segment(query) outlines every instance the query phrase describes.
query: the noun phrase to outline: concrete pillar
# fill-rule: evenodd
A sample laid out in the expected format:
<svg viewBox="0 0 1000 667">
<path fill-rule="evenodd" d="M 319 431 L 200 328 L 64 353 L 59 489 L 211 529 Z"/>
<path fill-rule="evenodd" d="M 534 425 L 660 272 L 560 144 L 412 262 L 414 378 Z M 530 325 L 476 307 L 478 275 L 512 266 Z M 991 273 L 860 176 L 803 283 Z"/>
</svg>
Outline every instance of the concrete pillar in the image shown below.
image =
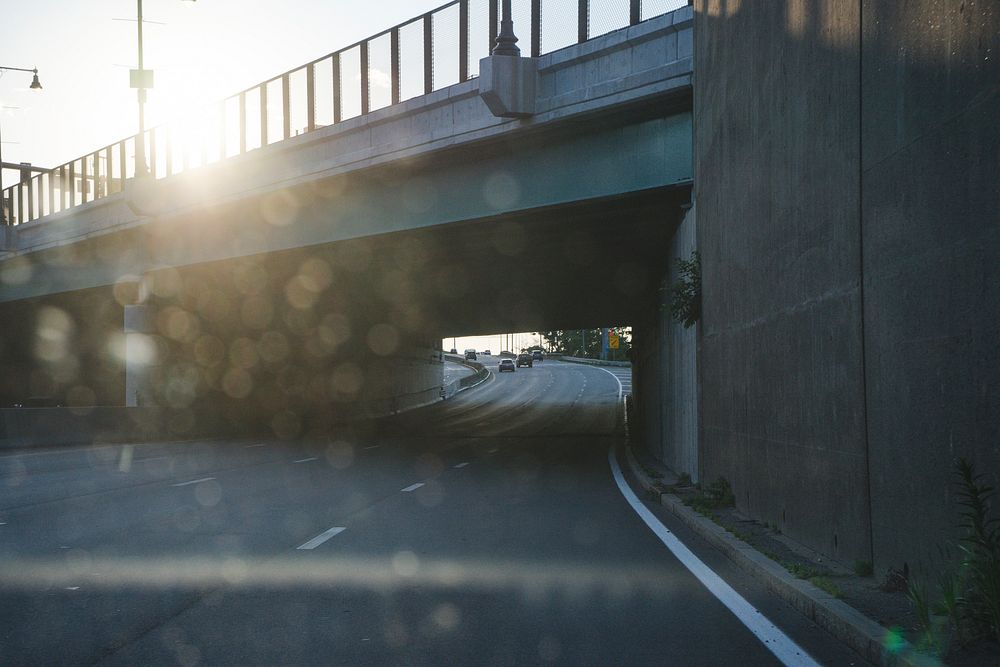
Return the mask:
<svg viewBox="0 0 1000 667">
<path fill-rule="evenodd" d="M 154 330 L 154 313 L 152 307 L 146 304 L 124 305 L 125 363 L 125 407 L 149 406 L 155 404 L 152 384 L 153 368 L 157 363 L 157 350 L 152 334 Z"/>
</svg>

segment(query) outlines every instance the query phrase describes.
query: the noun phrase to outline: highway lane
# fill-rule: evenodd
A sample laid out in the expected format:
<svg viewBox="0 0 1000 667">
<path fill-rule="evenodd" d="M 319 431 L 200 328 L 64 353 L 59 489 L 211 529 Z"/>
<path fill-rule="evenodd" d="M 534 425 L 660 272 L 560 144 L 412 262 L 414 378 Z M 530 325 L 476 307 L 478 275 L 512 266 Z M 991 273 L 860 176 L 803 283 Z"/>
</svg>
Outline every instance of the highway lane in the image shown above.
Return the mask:
<svg viewBox="0 0 1000 667">
<path fill-rule="evenodd" d="M 625 502 L 609 471 L 608 450 L 620 440 L 619 382 L 601 369 L 548 361 L 491 380 L 448 401 L 377 425 L 344 429 L 321 441 L 287 443 L 259 440 L 210 441 L 41 451 L 0 457 L 0 664 L 777 664 L 772 654 L 678 562 Z M 863 664 L 860 660 L 739 573 L 666 516 L 662 520 L 727 581 L 817 659 L 825 664 Z"/>
</svg>

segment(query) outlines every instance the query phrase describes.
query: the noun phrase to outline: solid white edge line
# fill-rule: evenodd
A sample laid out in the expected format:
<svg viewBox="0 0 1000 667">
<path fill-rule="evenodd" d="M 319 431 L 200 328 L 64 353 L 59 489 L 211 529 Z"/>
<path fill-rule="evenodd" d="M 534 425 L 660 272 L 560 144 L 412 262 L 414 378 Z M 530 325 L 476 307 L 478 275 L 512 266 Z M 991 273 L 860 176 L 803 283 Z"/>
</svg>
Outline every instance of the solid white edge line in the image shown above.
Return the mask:
<svg viewBox="0 0 1000 667">
<path fill-rule="evenodd" d="M 673 554 L 694 576 L 748 628 L 753 635 L 787 667 L 819 667 L 819 663 L 747 601 L 693 553 L 668 529 L 657 518 L 637 497 L 626 482 L 616 458 L 613 445 L 607 457 L 616 483 L 623 496 L 643 521 Z"/>
<path fill-rule="evenodd" d="M 621 381 L 618 376 L 605 368 L 598 366 L 592 366 L 607 373 L 615 379 L 618 384 L 619 388 L 618 395 L 618 400 L 620 401 L 622 397 L 623 391 L 623 386 Z"/>
<path fill-rule="evenodd" d="M 297 550 L 310 550 L 316 548 L 336 535 L 347 529 L 344 527 L 334 527 L 325 531 L 314 537 L 297 548 Z"/>
<path fill-rule="evenodd" d="M 207 477 L 205 478 L 178 483 L 172 484 L 173 487 L 181 487 L 195 484 L 207 481 L 215 480 L 215 477 Z"/>
<path fill-rule="evenodd" d="M 318 460 L 318 457 L 310 457 L 308 458 L 301 459 L 299 460 L 295 460 L 294 463 L 301 463 L 313 461 Z"/>
<path fill-rule="evenodd" d="M 411 485 L 402 489 L 401 488 L 401 492 L 411 492 L 425 485 L 422 481 Z"/>
<path fill-rule="evenodd" d="M 465 467 L 469 465 L 469 462 L 462 462 L 453 466 L 453 468 L 458 469 L 464 468 Z"/>
</svg>

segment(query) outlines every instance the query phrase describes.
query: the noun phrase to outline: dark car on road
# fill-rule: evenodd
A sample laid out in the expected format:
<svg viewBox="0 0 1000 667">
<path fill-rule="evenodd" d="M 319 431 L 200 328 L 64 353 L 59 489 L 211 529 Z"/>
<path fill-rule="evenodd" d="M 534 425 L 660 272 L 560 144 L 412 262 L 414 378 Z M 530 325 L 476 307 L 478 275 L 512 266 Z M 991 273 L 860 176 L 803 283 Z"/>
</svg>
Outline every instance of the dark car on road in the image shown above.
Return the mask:
<svg viewBox="0 0 1000 667">
<path fill-rule="evenodd" d="M 476 351 L 472 349 L 466 349 L 464 355 L 466 360 L 476 360 L 477 358 Z"/>
<path fill-rule="evenodd" d="M 498 368 L 498 372 L 502 373 L 502 372 L 506 371 L 515 372 L 516 368 L 513 359 L 508 358 L 504 358 L 499 361 Z"/>
<path fill-rule="evenodd" d="M 540 350 L 533 350 L 531 354 L 533 361 L 543 361 L 544 359 L 543 352 Z"/>
<path fill-rule="evenodd" d="M 517 358 L 516 364 L 518 368 L 522 366 L 533 367 L 533 359 L 531 354 L 527 353 L 520 353 Z"/>
</svg>

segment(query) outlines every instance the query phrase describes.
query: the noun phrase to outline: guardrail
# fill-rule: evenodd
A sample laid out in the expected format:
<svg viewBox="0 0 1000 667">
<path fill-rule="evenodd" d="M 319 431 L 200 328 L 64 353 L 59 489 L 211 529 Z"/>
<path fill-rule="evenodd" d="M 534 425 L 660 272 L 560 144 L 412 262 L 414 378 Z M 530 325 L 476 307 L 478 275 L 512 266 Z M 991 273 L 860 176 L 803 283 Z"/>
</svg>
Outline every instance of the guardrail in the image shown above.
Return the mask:
<svg viewBox="0 0 1000 667">
<path fill-rule="evenodd" d="M 477 371 L 471 375 L 467 375 L 452 381 L 442 387 L 440 393 L 441 399 L 447 399 L 464 390 L 480 384 L 489 378 L 490 372 L 483 363 L 476 361 L 470 361 L 459 355 L 455 355 L 445 354 L 443 359 L 464 365 Z"/>
<path fill-rule="evenodd" d="M 34 176 L 22 175 L 22 181 L 5 189 L 0 200 L 7 225 L 19 225 L 124 191 L 126 180 L 135 178 L 137 154 L 146 156 L 150 176 L 159 179 L 228 159 L 476 77 L 480 59 L 489 55 L 498 33 L 500 0 L 453 0 L 440 7 L 263 82 L 180 119 L 121 140 Z M 689 0 L 513 0 L 512 16 L 523 54 L 535 57 L 654 17 L 688 4 Z"/>
</svg>

